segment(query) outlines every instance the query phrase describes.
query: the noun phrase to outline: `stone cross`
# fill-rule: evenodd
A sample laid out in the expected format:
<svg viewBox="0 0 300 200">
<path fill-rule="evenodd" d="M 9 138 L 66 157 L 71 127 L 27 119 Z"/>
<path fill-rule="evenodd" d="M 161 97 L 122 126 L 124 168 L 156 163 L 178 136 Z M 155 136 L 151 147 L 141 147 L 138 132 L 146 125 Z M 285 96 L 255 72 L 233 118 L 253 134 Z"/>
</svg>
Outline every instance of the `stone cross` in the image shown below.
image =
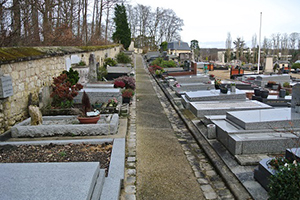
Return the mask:
<svg viewBox="0 0 300 200">
<path fill-rule="evenodd" d="M 89 61 L 89 77 L 88 75 L 89 82 L 94 83 L 92 82 L 97 82 L 97 72 L 96 63 L 95 56 L 94 54 L 90 54 Z"/>
</svg>

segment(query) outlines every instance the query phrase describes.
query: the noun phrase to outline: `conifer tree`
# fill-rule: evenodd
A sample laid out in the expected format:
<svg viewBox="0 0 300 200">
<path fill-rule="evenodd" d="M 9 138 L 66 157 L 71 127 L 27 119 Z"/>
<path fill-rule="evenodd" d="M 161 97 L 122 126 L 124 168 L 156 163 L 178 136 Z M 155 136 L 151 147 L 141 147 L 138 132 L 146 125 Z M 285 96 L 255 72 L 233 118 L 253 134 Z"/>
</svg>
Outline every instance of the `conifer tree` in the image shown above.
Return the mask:
<svg viewBox="0 0 300 200">
<path fill-rule="evenodd" d="M 114 42 L 120 42 L 124 47 L 126 49 L 128 48 L 131 42 L 131 32 L 129 27 L 128 24 L 126 10 L 126 9 L 123 3 L 122 5 L 116 5 L 115 10 L 115 15 L 114 20 L 116 29 L 114 33 L 113 34 L 113 38 L 112 38 Z"/>
</svg>

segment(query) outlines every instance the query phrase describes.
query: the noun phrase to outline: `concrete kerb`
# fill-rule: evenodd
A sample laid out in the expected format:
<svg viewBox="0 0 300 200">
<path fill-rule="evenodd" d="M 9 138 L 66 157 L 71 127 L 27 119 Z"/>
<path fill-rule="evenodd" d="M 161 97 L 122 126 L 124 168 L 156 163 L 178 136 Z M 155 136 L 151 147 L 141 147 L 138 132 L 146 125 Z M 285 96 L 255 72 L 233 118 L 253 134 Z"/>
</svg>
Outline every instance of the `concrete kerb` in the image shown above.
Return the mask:
<svg viewBox="0 0 300 200">
<path fill-rule="evenodd" d="M 214 150 L 213 148 L 194 125 L 184 116 L 178 108 L 170 95 L 166 90 L 162 84 L 152 75 L 152 77 L 157 83 L 168 99 L 171 103 L 172 106 L 183 121 L 196 140 L 199 145 L 203 148 L 203 150 L 208 158 L 224 181 L 226 185 L 230 190 L 236 199 L 251 199 L 251 197 L 244 186 L 243 186 L 237 178 L 231 171 L 224 162 Z"/>
</svg>

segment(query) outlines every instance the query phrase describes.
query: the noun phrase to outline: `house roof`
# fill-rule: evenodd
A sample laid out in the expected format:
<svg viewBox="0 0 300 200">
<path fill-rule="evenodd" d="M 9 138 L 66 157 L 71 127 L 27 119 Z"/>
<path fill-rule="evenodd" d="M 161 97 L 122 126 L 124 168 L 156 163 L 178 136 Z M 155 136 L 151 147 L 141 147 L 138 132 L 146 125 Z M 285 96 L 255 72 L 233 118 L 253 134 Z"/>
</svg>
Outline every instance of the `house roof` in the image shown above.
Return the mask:
<svg viewBox="0 0 300 200">
<path fill-rule="evenodd" d="M 186 50 L 191 51 L 191 50 L 189 46 L 186 42 L 179 41 L 175 41 L 173 42 L 169 42 L 168 45 L 168 49 L 175 50 Z"/>
</svg>

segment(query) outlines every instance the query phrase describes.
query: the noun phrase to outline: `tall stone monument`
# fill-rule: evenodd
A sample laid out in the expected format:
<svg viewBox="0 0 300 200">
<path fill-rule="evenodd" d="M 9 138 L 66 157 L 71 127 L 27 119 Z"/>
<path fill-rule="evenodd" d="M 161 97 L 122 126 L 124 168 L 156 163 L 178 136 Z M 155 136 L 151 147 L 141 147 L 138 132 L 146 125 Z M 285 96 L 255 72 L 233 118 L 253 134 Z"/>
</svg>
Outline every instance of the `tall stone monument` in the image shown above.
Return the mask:
<svg viewBox="0 0 300 200">
<path fill-rule="evenodd" d="M 94 54 L 90 54 L 89 61 L 89 71 L 88 78 L 90 83 L 97 82 L 97 70 L 95 56 Z"/>
</svg>

